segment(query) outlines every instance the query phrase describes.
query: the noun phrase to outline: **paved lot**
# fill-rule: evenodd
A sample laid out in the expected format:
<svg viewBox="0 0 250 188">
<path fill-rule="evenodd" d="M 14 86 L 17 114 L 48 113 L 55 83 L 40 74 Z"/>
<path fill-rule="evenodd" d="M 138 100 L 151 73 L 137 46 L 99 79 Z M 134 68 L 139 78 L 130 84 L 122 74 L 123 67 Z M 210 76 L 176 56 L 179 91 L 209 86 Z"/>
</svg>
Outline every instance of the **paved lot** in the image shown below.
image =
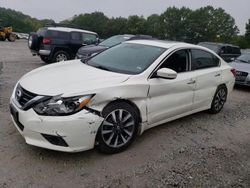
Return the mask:
<svg viewBox="0 0 250 188">
<path fill-rule="evenodd" d="M 73 187 L 250 187 L 250 88 L 236 88 L 229 98 L 222 112 L 216 115 L 211 115 L 204 112 L 198 113 L 149 130 L 139 137 L 132 146 L 122 153 L 111 155 L 100 154 L 95 150 L 73 154 L 57 152 L 34 147 L 25 144 L 24 140 L 11 123 L 8 105 L 9 98 L 15 83 L 25 73 L 35 68 L 46 65 L 37 57 L 32 57 L 27 47 L 27 41 L 18 41 L 14 43 L 6 42 L 0 42 L 0 187 Z"/>
</svg>

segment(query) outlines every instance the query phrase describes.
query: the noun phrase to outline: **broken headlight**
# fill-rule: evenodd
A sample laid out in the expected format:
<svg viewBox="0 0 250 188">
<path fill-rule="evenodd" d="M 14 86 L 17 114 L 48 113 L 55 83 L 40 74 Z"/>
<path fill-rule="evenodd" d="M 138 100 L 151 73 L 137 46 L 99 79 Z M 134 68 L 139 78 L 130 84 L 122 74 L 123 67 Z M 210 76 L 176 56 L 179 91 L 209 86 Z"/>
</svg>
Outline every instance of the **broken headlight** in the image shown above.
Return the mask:
<svg viewBox="0 0 250 188">
<path fill-rule="evenodd" d="M 57 96 L 52 98 L 51 99 L 40 103 L 33 107 L 34 110 L 37 114 L 42 115 L 53 116 L 57 116 L 70 115 L 80 111 L 81 110 L 82 110 L 85 105 L 91 100 L 94 95 L 84 95 L 86 96 L 81 96 L 66 98 L 61 98 L 61 96 Z"/>
</svg>

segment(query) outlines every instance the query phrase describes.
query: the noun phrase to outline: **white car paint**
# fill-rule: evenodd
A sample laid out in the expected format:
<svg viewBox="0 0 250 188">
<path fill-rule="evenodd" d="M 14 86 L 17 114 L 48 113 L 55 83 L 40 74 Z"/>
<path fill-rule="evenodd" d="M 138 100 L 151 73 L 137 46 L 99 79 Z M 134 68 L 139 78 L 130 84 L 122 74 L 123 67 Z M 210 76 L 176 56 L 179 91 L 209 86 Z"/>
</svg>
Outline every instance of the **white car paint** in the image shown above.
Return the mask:
<svg viewBox="0 0 250 188">
<path fill-rule="evenodd" d="M 110 102 L 119 99 L 123 99 L 128 100 L 135 104 L 139 110 L 141 118 L 140 133 L 152 127 L 184 116 L 210 108 L 216 90 L 219 85 L 225 84 L 229 94 L 232 90 L 234 85 L 234 77 L 231 71 L 232 68 L 213 52 L 203 47 L 182 43 L 167 42 L 145 40 L 131 41 L 125 43 L 132 43 L 163 47 L 167 50 L 161 55 L 143 72 L 136 75 L 120 74 L 99 69 L 83 64 L 80 60 L 76 60 L 45 66 L 34 70 L 22 77 L 17 83 L 30 92 L 40 95 L 47 95 L 52 96 L 61 95 L 64 97 L 79 96 L 89 94 L 96 94 L 93 98 L 87 105 L 90 108 L 101 113 L 105 106 Z M 23 111 L 18 107 L 14 89 L 10 102 L 18 112 L 20 123 L 25 127 L 22 132 L 14 121 L 13 121 L 19 131 L 23 136 L 28 144 L 55 150 L 70 152 L 83 151 L 93 148 L 95 144 L 96 133 L 103 120 L 103 116 L 84 110 L 75 114 L 67 116 L 59 116 L 55 117 L 38 115 L 32 108 L 27 111 Z M 170 55 L 174 51 L 180 49 L 201 49 L 212 54 L 220 59 L 220 66 L 217 67 L 179 73 L 176 79 L 151 79 L 150 77 L 161 61 Z M 65 139 L 70 147 L 62 147 L 51 144 L 39 134 L 59 135 Z"/>
</svg>

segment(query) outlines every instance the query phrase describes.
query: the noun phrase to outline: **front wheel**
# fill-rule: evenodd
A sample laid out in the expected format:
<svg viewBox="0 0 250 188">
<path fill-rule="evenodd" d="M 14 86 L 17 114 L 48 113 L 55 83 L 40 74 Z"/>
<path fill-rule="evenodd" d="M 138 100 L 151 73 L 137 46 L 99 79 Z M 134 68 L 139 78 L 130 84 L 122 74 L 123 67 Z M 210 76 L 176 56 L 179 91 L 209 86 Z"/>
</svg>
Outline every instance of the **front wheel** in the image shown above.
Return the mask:
<svg viewBox="0 0 250 188">
<path fill-rule="evenodd" d="M 8 39 L 9 42 L 15 42 L 16 38 L 16 35 L 12 33 L 10 33 L 7 39 Z"/>
<path fill-rule="evenodd" d="M 139 121 L 138 114 L 134 108 L 130 105 L 128 103 L 122 102 L 118 102 L 120 103 L 114 103 L 110 105 L 104 109 L 103 114 L 104 119 L 98 131 L 97 138 L 98 144 L 97 148 L 102 152 L 111 154 L 112 153 L 117 153 L 122 151 L 128 147 L 134 140 L 137 134 Z"/>
<path fill-rule="evenodd" d="M 209 110 L 210 113 L 214 114 L 219 113 L 222 109 L 227 99 L 227 90 L 226 86 L 222 85 L 223 86 L 219 86 L 216 91 L 212 102 L 211 107 Z"/>
</svg>

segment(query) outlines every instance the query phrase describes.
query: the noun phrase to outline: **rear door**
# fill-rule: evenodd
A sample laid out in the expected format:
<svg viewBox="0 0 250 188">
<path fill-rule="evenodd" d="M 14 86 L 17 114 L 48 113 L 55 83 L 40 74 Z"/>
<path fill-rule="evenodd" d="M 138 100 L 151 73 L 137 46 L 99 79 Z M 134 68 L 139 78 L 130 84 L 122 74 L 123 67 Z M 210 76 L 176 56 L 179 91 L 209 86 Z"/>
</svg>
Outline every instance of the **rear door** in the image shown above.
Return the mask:
<svg viewBox="0 0 250 188">
<path fill-rule="evenodd" d="M 195 87 L 194 100 L 194 109 L 200 109 L 198 108 L 208 107 L 211 103 L 216 90 L 219 84 L 220 84 L 221 78 L 220 59 L 211 53 L 203 50 L 197 49 L 192 49 L 191 52 L 192 58 L 191 63 L 191 67 L 192 71 L 195 76 L 196 83 Z"/>
<path fill-rule="evenodd" d="M 70 47 L 73 53 L 76 54 L 79 48 L 80 48 L 85 45 L 82 39 L 82 33 L 80 32 L 71 32 L 71 34 Z"/>
</svg>

